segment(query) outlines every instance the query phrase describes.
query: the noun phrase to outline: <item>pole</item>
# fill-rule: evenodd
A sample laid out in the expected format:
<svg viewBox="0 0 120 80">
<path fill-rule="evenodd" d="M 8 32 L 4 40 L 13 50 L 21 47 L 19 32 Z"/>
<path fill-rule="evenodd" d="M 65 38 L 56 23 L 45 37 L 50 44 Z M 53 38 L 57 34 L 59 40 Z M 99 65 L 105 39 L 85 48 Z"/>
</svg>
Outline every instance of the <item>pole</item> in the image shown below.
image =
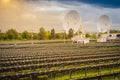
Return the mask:
<svg viewBox="0 0 120 80">
<path fill-rule="evenodd" d="M 33 44 L 33 31 L 32 29 L 31 36 L 31 44 Z"/>
<path fill-rule="evenodd" d="M 65 29 L 64 31 L 64 45 L 65 43 Z"/>
</svg>

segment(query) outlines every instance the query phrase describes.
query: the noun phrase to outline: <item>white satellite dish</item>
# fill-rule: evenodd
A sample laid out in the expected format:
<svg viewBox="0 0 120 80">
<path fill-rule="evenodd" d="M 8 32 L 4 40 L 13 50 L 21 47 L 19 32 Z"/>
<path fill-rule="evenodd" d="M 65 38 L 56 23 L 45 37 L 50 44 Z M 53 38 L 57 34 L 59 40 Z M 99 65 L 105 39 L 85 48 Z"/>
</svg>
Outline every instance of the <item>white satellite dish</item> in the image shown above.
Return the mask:
<svg viewBox="0 0 120 80">
<path fill-rule="evenodd" d="M 106 42 L 110 34 L 110 29 L 111 23 L 110 19 L 107 15 L 103 15 L 99 17 L 101 18 L 98 19 L 97 25 L 98 33 L 103 33 L 107 32 L 107 34 L 102 34 L 97 40 L 97 42 Z"/>
<path fill-rule="evenodd" d="M 85 38 L 84 33 L 83 35 L 84 31 L 81 19 L 78 12 L 76 10 L 72 10 L 70 11 L 66 14 L 66 15 L 64 19 L 64 26 L 63 26 L 65 31 L 66 31 L 67 34 L 70 28 L 72 28 L 74 32 L 74 33 L 78 32 L 78 35 L 75 36 L 71 38 L 72 42 L 75 43 L 83 43 L 84 44 L 89 43 L 89 39 L 87 38 Z M 81 30 L 82 34 L 79 34 L 79 30 L 80 32 Z"/>
<path fill-rule="evenodd" d="M 68 33 L 69 29 L 72 28 L 74 32 L 75 33 L 76 33 L 81 25 L 81 19 L 78 12 L 76 10 L 72 10 L 70 11 L 66 14 L 66 15 L 64 19 L 64 22 L 63 27 L 66 33 Z"/>
<path fill-rule="evenodd" d="M 103 15 L 99 17 L 101 18 L 98 19 L 97 26 L 98 32 L 103 32 L 101 33 L 107 32 L 108 34 L 109 35 L 111 23 L 110 19 L 107 15 Z"/>
</svg>

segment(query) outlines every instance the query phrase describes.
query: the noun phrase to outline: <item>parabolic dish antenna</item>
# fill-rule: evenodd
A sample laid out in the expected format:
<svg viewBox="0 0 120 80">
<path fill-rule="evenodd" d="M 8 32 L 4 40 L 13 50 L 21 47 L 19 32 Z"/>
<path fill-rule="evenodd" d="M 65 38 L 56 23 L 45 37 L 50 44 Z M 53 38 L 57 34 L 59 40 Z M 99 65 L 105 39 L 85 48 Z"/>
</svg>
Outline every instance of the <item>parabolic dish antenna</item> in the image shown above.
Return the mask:
<svg viewBox="0 0 120 80">
<path fill-rule="evenodd" d="M 81 19 L 78 12 L 76 10 L 72 10 L 70 11 L 65 15 L 63 27 L 66 33 L 68 33 L 69 29 L 72 28 L 74 32 L 75 33 L 76 33 L 81 25 Z"/>
<path fill-rule="evenodd" d="M 100 16 L 98 20 L 97 25 L 98 32 L 109 32 L 111 23 L 109 17 L 107 15 L 103 15 L 101 16 Z"/>
</svg>

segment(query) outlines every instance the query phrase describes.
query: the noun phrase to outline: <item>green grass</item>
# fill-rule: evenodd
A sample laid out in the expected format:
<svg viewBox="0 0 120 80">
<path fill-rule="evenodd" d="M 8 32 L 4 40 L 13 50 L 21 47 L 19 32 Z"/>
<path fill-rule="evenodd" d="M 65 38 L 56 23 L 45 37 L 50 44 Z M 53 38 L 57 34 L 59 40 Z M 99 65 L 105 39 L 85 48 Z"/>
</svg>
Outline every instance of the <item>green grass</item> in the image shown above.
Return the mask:
<svg viewBox="0 0 120 80">
<path fill-rule="evenodd" d="M 21 72 L 31 72 L 31 70 L 20 70 L 22 71 L 18 71 Z"/>
<path fill-rule="evenodd" d="M 55 70 L 61 68 L 58 66 L 54 66 L 56 67 L 51 67 L 50 70 Z"/>
<path fill-rule="evenodd" d="M 111 71 L 110 68 L 106 67 L 104 67 L 100 68 L 100 74 L 106 74 L 112 72 L 119 72 L 120 71 L 120 67 L 118 65 L 117 67 L 115 66 L 111 68 Z M 63 73 L 59 73 L 55 75 L 55 78 L 54 76 L 50 76 L 51 79 L 54 80 L 68 80 L 70 77 L 70 73 L 69 72 L 62 74 Z M 78 70 L 76 71 L 72 71 L 71 78 L 78 78 L 85 77 L 85 73 L 84 70 Z M 93 76 L 98 75 L 98 69 L 96 68 L 92 68 L 94 69 L 88 69 L 86 75 L 87 76 Z M 41 75 L 43 76 L 38 76 L 36 77 L 40 80 L 45 80 L 49 77 L 46 75 Z M 1 74 L 16 74 L 17 72 L 2 72 L 4 73 L 0 73 Z M 32 70 L 22 70 L 18 72 L 22 72 L 28 73 L 26 72 L 32 72 Z M 36 70 L 40 71 L 47 70 L 45 68 L 37 68 Z M 23 78 L 20 78 L 20 80 L 30 80 L 30 76 L 29 78 L 27 77 Z M 75 66 L 73 65 L 68 66 L 70 65 L 66 66 L 63 67 L 66 68 L 76 67 L 76 64 Z M 102 80 L 113 80 L 113 78 L 109 77 L 106 78 L 106 77 Z M 51 67 L 50 70 L 54 70 L 58 68 L 59 67 Z M 82 64 L 80 65 L 84 66 L 86 65 Z"/>
<path fill-rule="evenodd" d="M 98 69 L 88 69 L 87 72 L 87 76 L 91 76 L 98 75 Z"/>
<path fill-rule="evenodd" d="M 80 70 L 76 72 L 72 72 L 71 78 L 75 78 L 84 77 L 85 76 L 85 72 L 82 70 Z"/>
<path fill-rule="evenodd" d="M 0 73 L 0 75 L 7 74 L 14 74 L 18 73 L 13 71 L 11 72 L 4 72 Z"/>
<path fill-rule="evenodd" d="M 51 80 L 63 80 L 71 78 L 70 77 L 69 73 L 63 74 L 57 73 L 59 74 L 56 74 L 54 79 Z"/>
<path fill-rule="evenodd" d="M 30 80 L 30 78 L 28 77 L 24 77 L 26 78 L 21 78 L 18 80 Z"/>
<path fill-rule="evenodd" d="M 113 76 L 108 76 L 110 77 L 103 77 L 102 80 L 114 80 L 114 78 Z M 116 80 L 117 80 L 117 78 L 115 79 Z"/>
<path fill-rule="evenodd" d="M 45 68 L 37 68 L 34 70 L 39 71 L 43 71 L 47 69 Z"/>
<path fill-rule="evenodd" d="M 81 70 L 73 72 L 72 71 L 71 78 L 75 79 L 73 78 L 78 78 L 85 77 L 85 72 Z M 69 74 L 61 75 L 56 75 L 55 80 L 65 80 L 70 78 L 70 74 L 68 73 Z M 98 70 L 96 69 L 90 69 L 92 70 L 87 70 L 87 74 L 86 72 L 87 76 L 93 76 L 98 75 Z M 110 73 L 110 70 L 109 68 L 101 68 L 100 74 L 105 74 Z M 106 78 L 102 80 L 115 80 L 113 78 L 109 77 Z M 114 72 L 116 72 L 120 71 L 120 68 L 114 68 Z M 113 72 L 113 68 L 112 71 L 111 72 Z M 94 80 L 96 80 L 95 78 Z M 117 80 L 117 79 L 116 78 L 116 80 Z"/>
<path fill-rule="evenodd" d="M 117 46 L 108 46 L 101 48 L 104 50 L 108 50 L 115 49 L 119 49 L 120 47 L 120 46 L 116 45 Z"/>
<path fill-rule="evenodd" d="M 74 65 L 67 65 L 63 67 L 66 69 L 67 68 L 74 68 L 76 66 Z"/>
<path fill-rule="evenodd" d="M 37 76 L 37 79 L 40 80 L 47 80 L 48 76 L 47 75 L 43 75 L 41 76 Z"/>
<path fill-rule="evenodd" d="M 33 40 L 33 43 L 39 43 L 43 44 L 46 43 L 44 44 L 50 43 L 48 44 L 55 43 L 64 43 L 64 40 L 62 39 L 58 39 L 60 40 Z M 0 43 L 31 43 L 31 40 L 0 40 Z M 72 40 L 67 39 L 65 42 L 65 43 L 69 43 L 70 45 L 71 41 Z"/>
<path fill-rule="evenodd" d="M 94 65 L 98 63 L 90 63 L 88 64 L 81 64 L 67 65 L 63 67 L 64 66 L 55 66 L 50 68 L 50 70 L 55 70 L 59 68 L 63 68 L 62 67 L 65 69 L 70 68 L 80 67 L 83 66 Z M 120 67 L 116 66 L 118 67 L 115 66 L 111 68 L 111 71 L 110 68 L 106 67 L 102 67 L 100 70 L 100 74 L 104 74 L 112 72 L 116 72 L 120 71 Z M 72 71 L 71 78 L 77 78 L 85 77 L 85 73 L 84 70 L 78 70 L 76 71 Z M 69 72 L 64 74 L 59 73 L 61 74 L 56 74 L 55 76 L 55 80 L 62 80 L 69 79 L 70 77 L 70 73 Z M 98 69 L 94 68 L 92 69 L 88 69 L 86 75 L 89 76 L 93 76 L 98 75 Z M 44 75 L 36 77 L 40 80 L 46 80 L 48 76 L 47 75 Z M 6 72 L 0 73 L 1 74 L 16 74 L 17 72 L 13 72 L 15 71 L 11 72 Z M 38 69 L 34 69 L 37 71 L 44 71 L 47 69 L 45 68 L 36 68 Z M 17 71 L 19 72 L 23 72 L 28 73 L 26 72 L 31 72 L 34 70 L 20 70 L 22 71 Z M 29 80 L 28 77 L 26 78 L 22 78 L 19 80 Z M 54 80 L 54 76 L 49 77 L 53 80 Z M 101 62 L 98 64 L 105 64 L 105 62 Z M 111 62 L 112 64 L 113 61 L 109 61 L 109 64 Z M 104 80 L 106 79 L 107 80 L 106 77 Z M 113 78 L 109 79 L 112 80 L 112 79 Z"/>
</svg>

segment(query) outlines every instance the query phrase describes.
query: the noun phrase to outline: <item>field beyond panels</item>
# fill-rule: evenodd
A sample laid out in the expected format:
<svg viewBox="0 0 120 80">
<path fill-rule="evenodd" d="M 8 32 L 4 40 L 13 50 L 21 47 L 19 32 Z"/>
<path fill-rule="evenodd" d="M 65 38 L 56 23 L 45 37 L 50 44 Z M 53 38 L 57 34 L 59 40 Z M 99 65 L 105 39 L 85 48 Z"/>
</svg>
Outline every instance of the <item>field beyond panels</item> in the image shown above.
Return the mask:
<svg viewBox="0 0 120 80">
<path fill-rule="evenodd" d="M 0 47 L 0 80 L 120 80 L 120 43 L 103 43 L 85 44 L 79 44 L 65 43 L 67 44 L 59 43 L 53 43 L 51 44 L 27 44 L 15 45 L 11 45 L 5 44 L 7 45 L 2 44 Z"/>
</svg>

